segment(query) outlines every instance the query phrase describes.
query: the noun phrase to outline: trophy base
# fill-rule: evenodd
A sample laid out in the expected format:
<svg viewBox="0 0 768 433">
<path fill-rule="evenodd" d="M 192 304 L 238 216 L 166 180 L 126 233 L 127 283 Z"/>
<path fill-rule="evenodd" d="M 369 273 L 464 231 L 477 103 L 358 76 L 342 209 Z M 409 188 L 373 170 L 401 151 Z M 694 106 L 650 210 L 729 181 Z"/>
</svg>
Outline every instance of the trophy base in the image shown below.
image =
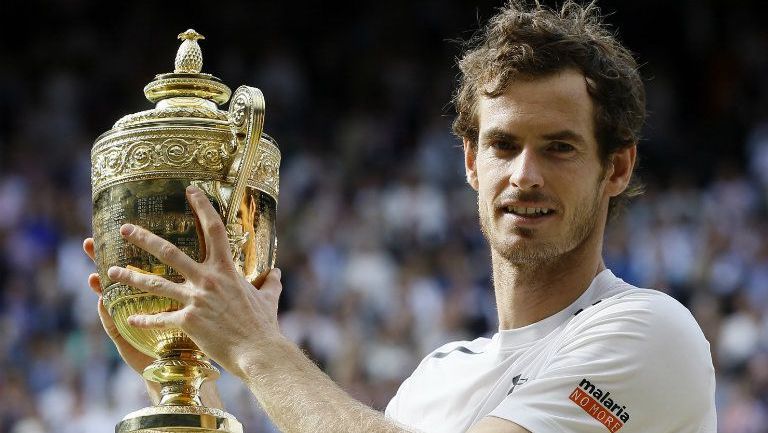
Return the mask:
<svg viewBox="0 0 768 433">
<path fill-rule="evenodd" d="M 152 406 L 127 414 L 115 428 L 115 433 L 166 433 L 173 432 L 177 433 L 186 432 L 192 433 L 205 432 L 232 433 L 243 433 L 243 426 L 232 415 L 221 410 L 202 406 Z"/>
</svg>

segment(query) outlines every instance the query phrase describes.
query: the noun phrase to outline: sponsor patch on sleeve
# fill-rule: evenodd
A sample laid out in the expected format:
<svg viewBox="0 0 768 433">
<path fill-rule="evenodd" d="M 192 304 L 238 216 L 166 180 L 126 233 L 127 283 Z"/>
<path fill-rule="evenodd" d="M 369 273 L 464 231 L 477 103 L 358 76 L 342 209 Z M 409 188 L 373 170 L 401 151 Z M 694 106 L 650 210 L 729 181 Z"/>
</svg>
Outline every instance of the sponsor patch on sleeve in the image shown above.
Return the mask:
<svg viewBox="0 0 768 433">
<path fill-rule="evenodd" d="M 569 399 L 584 410 L 586 413 L 605 426 L 611 432 L 618 432 L 629 420 L 629 414 L 625 405 L 620 404 L 610 397 L 611 392 L 605 392 L 586 379 L 583 379 L 570 395 Z"/>
</svg>

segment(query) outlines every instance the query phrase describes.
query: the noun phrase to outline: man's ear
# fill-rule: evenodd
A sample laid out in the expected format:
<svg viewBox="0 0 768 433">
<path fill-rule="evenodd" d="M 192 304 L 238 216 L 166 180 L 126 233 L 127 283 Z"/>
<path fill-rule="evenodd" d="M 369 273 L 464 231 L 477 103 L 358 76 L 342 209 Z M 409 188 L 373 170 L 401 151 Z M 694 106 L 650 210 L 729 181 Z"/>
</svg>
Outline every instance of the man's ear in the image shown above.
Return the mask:
<svg viewBox="0 0 768 433">
<path fill-rule="evenodd" d="M 627 187 L 631 179 L 637 156 L 637 146 L 635 144 L 616 151 L 611 156 L 610 167 L 608 167 L 608 175 L 606 181 L 606 191 L 610 197 L 615 197 L 622 193 Z"/>
<path fill-rule="evenodd" d="M 468 138 L 463 138 L 463 145 L 465 165 L 465 169 L 467 181 L 471 187 L 477 191 L 478 189 L 478 183 L 476 166 L 477 144 L 473 144 Z"/>
</svg>

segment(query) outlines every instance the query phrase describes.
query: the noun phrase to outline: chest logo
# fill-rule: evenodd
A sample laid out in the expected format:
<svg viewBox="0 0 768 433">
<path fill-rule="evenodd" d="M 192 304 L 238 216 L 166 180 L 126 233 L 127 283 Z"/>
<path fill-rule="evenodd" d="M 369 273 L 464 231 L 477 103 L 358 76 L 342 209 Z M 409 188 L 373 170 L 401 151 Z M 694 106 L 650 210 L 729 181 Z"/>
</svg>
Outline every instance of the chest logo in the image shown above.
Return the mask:
<svg viewBox="0 0 768 433">
<path fill-rule="evenodd" d="M 588 414 L 601 423 L 611 432 L 618 432 L 629 420 L 630 416 L 625 405 L 617 402 L 610 397 L 611 393 L 602 390 L 586 379 L 582 380 L 569 396 L 569 399 L 580 407 Z"/>
<path fill-rule="evenodd" d="M 527 382 L 528 378 L 522 378 L 522 374 L 519 374 L 512 378 L 512 387 L 509 391 L 507 395 L 510 395 L 514 390 L 517 385 L 520 385 L 526 382 Z"/>
</svg>

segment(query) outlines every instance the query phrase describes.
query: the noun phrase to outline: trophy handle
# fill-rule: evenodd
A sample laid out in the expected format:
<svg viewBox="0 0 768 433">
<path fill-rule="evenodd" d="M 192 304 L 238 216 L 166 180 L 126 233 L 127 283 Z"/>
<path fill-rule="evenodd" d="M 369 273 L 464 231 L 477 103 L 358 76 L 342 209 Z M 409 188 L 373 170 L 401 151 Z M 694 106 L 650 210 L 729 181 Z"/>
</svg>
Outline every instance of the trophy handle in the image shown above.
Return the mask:
<svg viewBox="0 0 768 433">
<path fill-rule="evenodd" d="M 257 88 L 246 86 L 240 86 L 235 92 L 231 101 L 228 115 L 235 129 L 235 139 L 239 148 L 243 149 L 239 163 L 235 162 L 230 169 L 230 176 L 236 177 L 235 184 L 230 197 L 225 218 L 225 222 L 227 226 L 234 224 L 238 208 L 244 197 L 246 191 L 247 181 L 255 165 L 264 125 L 265 101 L 262 92 Z"/>
<path fill-rule="evenodd" d="M 255 166 L 264 125 L 265 101 L 262 92 L 257 88 L 246 86 L 240 86 L 235 92 L 232 98 L 229 109 L 228 116 L 234 128 L 234 138 L 240 158 L 236 158 L 229 170 L 229 178 L 234 178 L 235 182 L 230 194 L 228 203 L 222 207 L 224 211 L 224 220 L 232 252 L 233 258 L 239 257 L 241 246 L 246 242 L 247 232 L 243 232 L 243 227 L 236 222 L 237 212 L 245 196 L 248 179 Z"/>
</svg>

